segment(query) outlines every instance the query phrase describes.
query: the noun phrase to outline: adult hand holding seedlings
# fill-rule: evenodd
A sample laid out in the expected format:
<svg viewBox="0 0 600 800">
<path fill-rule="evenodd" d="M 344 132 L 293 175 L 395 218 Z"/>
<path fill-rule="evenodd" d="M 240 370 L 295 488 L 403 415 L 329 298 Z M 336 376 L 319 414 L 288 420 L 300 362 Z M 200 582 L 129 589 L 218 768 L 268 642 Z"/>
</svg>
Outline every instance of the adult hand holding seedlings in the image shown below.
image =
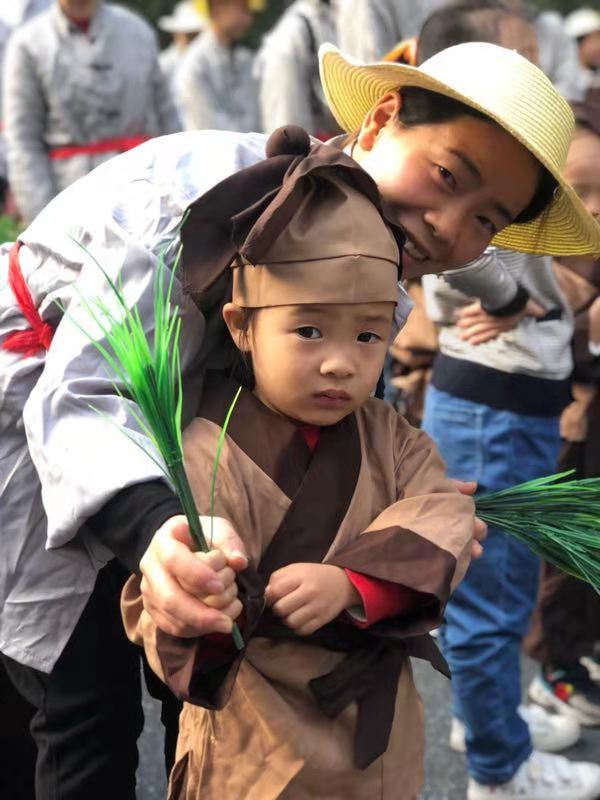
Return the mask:
<svg viewBox="0 0 600 800">
<path fill-rule="evenodd" d="M 140 563 L 142 575 L 141 589 L 144 607 L 158 627 L 169 634 L 189 638 L 216 632 L 231 633 L 232 623 L 241 613 L 241 603 L 237 598 L 236 573 L 246 568 L 247 560 L 243 544 L 230 523 L 218 517 L 213 519 L 213 549 L 207 553 L 196 551 L 186 518 L 182 515 L 170 518 L 157 532 Z M 200 517 L 202 528 L 209 529 L 211 520 L 207 517 Z"/>
</svg>

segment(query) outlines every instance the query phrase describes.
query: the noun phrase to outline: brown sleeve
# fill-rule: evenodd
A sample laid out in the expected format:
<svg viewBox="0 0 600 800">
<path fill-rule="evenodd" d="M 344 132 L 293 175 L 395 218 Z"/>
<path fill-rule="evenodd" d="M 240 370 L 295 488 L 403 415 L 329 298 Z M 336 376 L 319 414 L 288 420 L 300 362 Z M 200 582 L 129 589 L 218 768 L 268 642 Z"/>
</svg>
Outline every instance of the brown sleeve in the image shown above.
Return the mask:
<svg viewBox="0 0 600 800">
<path fill-rule="evenodd" d="M 143 607 L 140 585 L 142 580 L 134 574 L 126 583 L 121 596 L 121 611 L 127 637 L 135 644 L 144 648 L 150 667 L 180 700 L 211 709 L 221 709 L 227 701 L 244 653 L 238 652 L 231 637 L 218 635 L 192 638 L 174 637 L 160 630 Z M 246 575 L 238 578 L 245 616 L 244 639 L 248 640 L 262 611 L 264 586 L 255 576 Z"/>
<path fill-rule="evenodd" d="M 459 493 L 452 482 L 446 478 L 445 466 L 432 440 L 422 431 L 416 430 L 398 417 L 393 434 L 395 438 L 396 501 L 377 516 L 360 537 L 339 549 L 328 562 L 376 578 L 400 584 L 421 595 L 420 614 L 426 617 L 426 627 L 441 621 L 444 607 L 452 591 L 465 574 L 469 561 L 474 522 L 474 501 Z"/>
</svg>

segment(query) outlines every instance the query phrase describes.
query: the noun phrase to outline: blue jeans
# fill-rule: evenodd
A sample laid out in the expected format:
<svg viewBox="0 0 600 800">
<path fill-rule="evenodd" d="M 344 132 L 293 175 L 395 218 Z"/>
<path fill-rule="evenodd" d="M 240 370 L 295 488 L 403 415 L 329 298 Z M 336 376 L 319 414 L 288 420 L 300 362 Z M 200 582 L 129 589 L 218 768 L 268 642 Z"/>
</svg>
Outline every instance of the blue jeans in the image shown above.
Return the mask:
<svg viewBox="0 0 600 800">
<path fill-rule="evenodd" d="M 497 528 L 490 528 L 482 559 L 474 562 L 448 605 L 442 645 L 452 673 L 453 713 L 465 723 L 469 773 L 480 783 L 491 785 L 508 782 L 530 755 L 532 747 L 527 726 L 516 711 L 521 700 L 520 669 L 521 641 L 528 629 L 537 594 L 539 574 L 539 559 L 522 544 Z M 478 481 L 480 492 L 493 491 L 555 472 L 560 443 L 558 418 L 528 417 L 467 401 L 430 387 L 427 393 L 423 427 L 436 442 L 453 478 Z"/>
</svg>

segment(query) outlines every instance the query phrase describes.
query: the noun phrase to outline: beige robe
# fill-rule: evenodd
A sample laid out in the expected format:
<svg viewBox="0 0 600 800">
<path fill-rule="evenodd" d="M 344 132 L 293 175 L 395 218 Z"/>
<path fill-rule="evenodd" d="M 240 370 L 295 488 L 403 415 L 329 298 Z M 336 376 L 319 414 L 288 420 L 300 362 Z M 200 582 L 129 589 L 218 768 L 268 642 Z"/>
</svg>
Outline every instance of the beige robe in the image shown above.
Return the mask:
<svg viewBox="0 0 600 800">
<path fill-rule="evenodd" d="M 233 800 L 387 798 L 414 800 L 422 784 L 424 737 L 422 705 L 413 681 L 407 650 L 432 656 L 431 639 L 422 635 L 439 624 L 450 591 L 463 576 L 469 560 L 474 505 L 446 479 L 443 463 L 427 434 L 412 428 L 383 402 L 373 399 L 337 425 L 322 429 L 319 443 L 312 454 L 296 426 L 269 410 L 249 392 L 243 392 L 234 412 L 222 454 L 217 484 L 215 513 L 230 520 L 247 545 L 251 565 L 264 577 L 283 563 L 321 560 L 412 588 L 420 600 L 414 611 L 361 631 L 349 621 L 337 621 L 317 633 L 365 637 L 355 653 L 340 652 L 291 634 L 270 638 L 259 626 L 250 640 L 237 673 L 225 663 L 222 688 L 202 658 L 211 658 L 209 641 L 176 639 L 159 632 L 142 608 L 138 578 L 131 578 L 123 593 L 123 615 L 130 639 L 145 646 L 153 670 L 183 699 L 210 707 L 186 704 L 182 714 L 177 760 L 170 782 L 170 800 Z M 198 416 L 185 431 L 186 467 L 200 513 L 208 513 L 212 464 L 222 421 L 236 386 L 220 381 L 207 386 Z M 312 681 L 356 657 L 368 660 L 360 685 L 367 693 L 325 714 Z M 365 725 L 368 746 L 384 729 L 387 714 L 392 725 L 386 752 L 363 769 L 357 769 L 357 718 Z M 347 686 L 336 674 L 332 698 L 335 704 Z M 256 606 L 256 597 L 247 604 L 245 637 Z"/>
</svg>

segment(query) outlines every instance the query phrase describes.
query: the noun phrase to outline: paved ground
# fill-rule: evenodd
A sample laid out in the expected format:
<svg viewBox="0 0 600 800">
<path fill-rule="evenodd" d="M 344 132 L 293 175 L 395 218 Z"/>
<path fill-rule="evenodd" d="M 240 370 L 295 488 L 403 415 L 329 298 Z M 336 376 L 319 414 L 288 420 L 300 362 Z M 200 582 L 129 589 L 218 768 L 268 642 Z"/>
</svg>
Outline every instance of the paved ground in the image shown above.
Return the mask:
<svg viewBox="0 0 600 800">
<path fill-rule="evenodd" d="M 427 725 L 427 739 L 426 784 L 423 794 L 423 800 L 464 800 L 466 791 L 466 781 L 463 757 L 453 753 L 447 746 L 450 721 L 449 712 L 449 683 L 429 667 L 415 662 L 416 679 L 426 707 Z M 147 706 L 147 724 L 141 746 L 141 758 L 138 800 L 164 800 L 165 794 L 163 776 L 161 772 L 161 745 L 158 731 L 160 727 L 156 711 L 148 701 Z M 587 729 L 582 741 L 567 754 L 570 758 L 600 762 L 600 729 L 592 730 Z M 525 686 L 533 674 L 532 662 L 524 661 L 523 677 Z"/>
</svg>

